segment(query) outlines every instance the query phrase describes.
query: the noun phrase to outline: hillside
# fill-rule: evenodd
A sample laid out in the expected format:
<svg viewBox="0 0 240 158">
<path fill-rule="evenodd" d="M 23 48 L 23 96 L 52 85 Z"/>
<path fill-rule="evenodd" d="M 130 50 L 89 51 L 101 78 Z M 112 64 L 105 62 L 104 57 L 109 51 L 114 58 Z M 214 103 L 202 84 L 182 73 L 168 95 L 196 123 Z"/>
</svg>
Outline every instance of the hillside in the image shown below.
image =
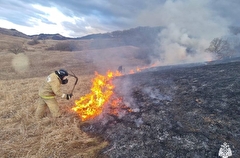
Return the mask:
<svg viewBox="0 0 240 158">
<path fill-rule="evenodd" d="M 37 38 L 39 40 L 44 40 L 48 39 L 57 40 L 65 40 L 70 39 L 72 38 L 68 38 L 63 36 L 59 34 L 47 34 L 31 35 L 27 35 L 15 29 L 10 29 L 0 28 L 0 34 L 11 36 L 24 38 L 29 39 Z"/>
<path fill-rule="evenodd" d="M 27 35 L 21 32 L 20 32 L 15 29 L 10 29 L 0 28 L 0 33 L 6 35 L 18 37 L 25 38 L 29 39 L 31 37 Z"/>
<path fill-rule="evenodd" d="M 179 157 L 217 157 L 219 149 L 224 142 L 228 143 L 235 157 L 239 157 L 239 131 L 240 123 L 238 103 L 239 83 L 239 73 L 240 63 L 239 59 L 225 61 L 161 67 L 156 67 L 137 73 L 115 78 L 114 83 L 116 87 L 114 91 L 114 97 L 121 97 L 122 101 L 116 109 L 118 113 L 105 113 L 91 121 L 82 122 L 79 117 L 71 109 L 75 104 L 75 100 L 79 100 L 81 96 L 88 94 L 91 88 L 91 82 L 96 71 L 103 75 L 109 70 L 116 71 L 120 65 L 124 67 L 125 72 L 141 67 L 147 66 L 146 58 L 142 53 L 141 48 L 133 44 L 126 45 L 119 38 L 109 39 L 59 40 L 50 39 L 38 40 L 38 44 L 30 45 L 31 39 L 4 34 L 0 34 L 0 68 L 0 82 L 1 86 L 0 93 L 0 125 L 1 143 L 0 154 L 4 157 L 29 157 L 33 158 L 48 157 L 76 158 L 81 157 Z M 62 117 L 56 120 L 52 118 L 48 110 L 45 118 L 39 121 L 34 119 L 35 105 L 38 95 L 38 88 L 47 75 L 60 68 L 75 72 L 79 80 L 74 91 L 73 97 L 70 101 L 57 98 L 62 112 Z M 75 80 L 69 76 L 69 84 L 63 86 L 62 90 L 67 93 L 72 89 Z M 79 49 L 69 51 L 56 49 L 60 46 L 78 46 Z M 13 49 L 23 49 L 14 53 Z"/>
<path fill-rule="evenodd" d="M 52 157 L 72 158 L 76 157 L 97 157 L 100 151 L 108 145 L 108 142 L 100 136 L 93 136 L 83 131 L 79 128 L 82 123 L 77 115 L 70 110 L 76 100 L 90 91 L 91 85 L 91 81 L 94 76 L 95 71 L 105 74 L 106 70 L 117 70 L 119 65 L 124 65 L 126 70 L 145 63 L 142 60 L 134 58 L 137 54 L 138 48 L 130 46 L 126 46 L 102 49 L 88 49 L 89 40 L 82 40 L 76 43 L 84 48 L 82 51 L 67 51 L 45 50 L 59 43 L 59 41 L 53 40 L 39 40 L 40 44 L 30 45 L 27 43 L 32 40 L 24 38 L 0 34 L 0 65 L 1 69 L 0 74 L 0 82 L 1 86 L 0 93 L 0 110 L 1 108 L 0 116 L 1 138 L 0 153 L 2 157 L 29 157 L 33 158 Z M 40 121 L 35 120 L 34 115 L 36 108 L 35 104 L 38 97 L 38 89 L 42 82 L 48 74 L 60 68 L 63 68 L 69 71 L 73 71 L 78 76 L 79 80 L 74 90 L 73 97 L 70 101 L 64 100 L 57 98 L 61 109 L 62 116 L 59 120 L 54 120 L 48 111 L 45 118 Z M 62 87 L 62 89 L 65 93 L 69 93 L 72 88 L 75 81 L 74 78 L 69 78 L 69 84 Z M 14 48 L 18 46 L 24 50 L 16 54 L 12 53 L 10 48 Z"/>
<path fill-rule="evenodd" d="M 79 37 L 75 38 L 65 37 L 59 34 L 47 34 L 31 35 L 27 35 L 15 29 L 10 29 L 0 28 L 0 33 L 6 35 L 24 38 L 28 39 L 35 38 L 39 40 L 82 40 L 97 39 L 101 39 L 112 38 L 110 39 L 116 38 L 120 38 L 126 40 L 128 39 L 126 38 L 134 38 L 138 37 L 138 39 L 142 38 L 146 39 L 147 37 L 149 40 L 156 36 L 163 28 L 164 27 L 136 27 L 138 28 L 133 28 L 128 30 L 116 31 L 115 31 L 108 33 L 104 33 L 85 35 L 87 36 Z"/>
<path fill-rule="evenodd" d="M 105 51 L 105 49 L 113 49 L 117 50 L 119 48 L 128 48 L 130 49 L 125 49 L 124 53 L 130 52 L 134 54 L 135 58 L 137 58 L 141 60 L 144 59 L 146 63 L 150 64 L 150 60 L 154 55 L 154 50 L 156 46 L 156 42 L 158 41 L 158 33 L 160 33 L 163 28 L 161 27 L 138 27 L 127 30 L 119 31 L 114 31 L 109 33 L 97 34 L 93 34 L 82 37 L 76 38 L 71 38 L 65 37 L 59 34 L 42 34 L 29 36 L 22 33 L 14 29 L 6 29 L 0 28 L 0 35 L 2 43 L 0 46 L 0 51 L 3 50 L 5 51 L 11 49 L 12 53 L 20 49 L 20 52 L 41 51 L 69 51 L 73 52 L 80 51 L 90 51 L 92 52 L 96 50 Z M 120 54 L 117 54 L 118 57 Z"/>
<path fill-rule="evenodd" d="M 103 137 L 112 144 L 102 152 L 112 158 L 119 157 L 141 157 L 143 158 L 152 157 L 156 158 L 161 157 L 177 158 L 196 157 L 203 158 L 218 157 L 219 150 L 224 143 L 227 143 L 231 149 L 233 157 L 239 157 L 240 153 L 238 149 L 240 148 L 240 113 L 239 109 L 240 79 L 239 71 L 240 65 L 240 60 L 234 62 L 208 65 L 195 65 L 160 67 L 153 68 L 141 73 L 120 77 L 115 79 L 116 89 L 115 93 L 123 98 L 123 102 L 116 108 L 118 112 L 114 114 L 107 113 L 95 120 L 87 122 L 81 126 L 83 131 L 105 136 Z"/>
</svg>

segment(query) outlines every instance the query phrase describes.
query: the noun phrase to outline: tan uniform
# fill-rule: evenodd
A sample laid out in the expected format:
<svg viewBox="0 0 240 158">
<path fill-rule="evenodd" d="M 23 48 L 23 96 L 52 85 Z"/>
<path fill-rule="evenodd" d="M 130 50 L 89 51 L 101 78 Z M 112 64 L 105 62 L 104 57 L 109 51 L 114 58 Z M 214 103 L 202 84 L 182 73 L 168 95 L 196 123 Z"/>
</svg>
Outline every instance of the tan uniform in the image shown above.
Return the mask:
<svg viewBox="0 0 240 158">
<path fill-rule="evenodd" d="M 40 96 L 37 103 L 37 107 L 35 115 L 37 119 L 42 118 L 47 107 L 48 107 L 53 117 L 58 117 L 61 115 L 59 111 L 59 107 L 57 102 L 55 98 L 55 96 L 62 96 L 60 97 L 65 98 L 68 96 L 60 91 L 61 81 L 57 74 L 53 73 L 51 73 L 46 79 L 43 83 L 39 90 L 39 96 Z"/>
</svg>

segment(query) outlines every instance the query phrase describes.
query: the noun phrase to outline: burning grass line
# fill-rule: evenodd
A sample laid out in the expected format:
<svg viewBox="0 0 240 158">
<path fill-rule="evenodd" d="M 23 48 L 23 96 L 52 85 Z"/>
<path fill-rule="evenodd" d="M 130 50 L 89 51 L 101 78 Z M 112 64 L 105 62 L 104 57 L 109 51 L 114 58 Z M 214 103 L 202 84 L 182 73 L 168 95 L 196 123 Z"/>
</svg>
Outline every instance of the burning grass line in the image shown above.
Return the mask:
<svg viewBox="0 0 240 158">
<path fill-rule="evenodd" d="M 109 70 L 105 76 L 101 75 L 96 72 L 95 73 L 95 78 L 93 78 L 92 83 L 91 91 L 90 93 L 83 96 L 78 100 L 75 100 L 75 106 L 71 108 L 74 111 L 78 114 L 82 121 L 84 121 L 92 119 L 97 116 L 99 116 L 103 111 L 103 107 L 104 109 L 106 104 L 107 104 L 111 106 L 115 109 L 119 108 L 120 102 L 122 102 L 122 98 L 118 98 L 115 94 L 116 99 L 113 99 L 114 90 L 115 86 L 112 82 L 113 78 L 118 76 L 122 76 L 124 74 L 122 74 L 118 71 L 114 72 L 110 71 Z M 155 65 L 151 65 L 150 67 L 137 68 L 135 71 L 133 70 L 126 74 L 130 74 L 134 73 L 139 72 L 147 68 L 153 67 Z M 115 114 L 116 116 L 117 114 L 116 110 L 114 110 L 113 110 Z M 127 111 L 131 112 L 131 108 Z"/>
<path fill-rule="evenodd" d="M 82 120 L 83 121 L 85 121 L 95 117 L 101 114 L 105 104 L 108 102 L 111 97 L 113 93 L 114 86 L 112 82 L 112 80 L 115 76 L 119 76 L 120 74 L 109 71 L 108 70 L 107 75 L 103 76 L 104 75 L 99 75 L 96 71 L 95 76 L 95 77 L 92 81 L 92 83 L 91 92 L 82 97 L 78 100 L 75 101 L 75 106 L 71 109 L 76 112 L 77 112 Z"/>
</svg>

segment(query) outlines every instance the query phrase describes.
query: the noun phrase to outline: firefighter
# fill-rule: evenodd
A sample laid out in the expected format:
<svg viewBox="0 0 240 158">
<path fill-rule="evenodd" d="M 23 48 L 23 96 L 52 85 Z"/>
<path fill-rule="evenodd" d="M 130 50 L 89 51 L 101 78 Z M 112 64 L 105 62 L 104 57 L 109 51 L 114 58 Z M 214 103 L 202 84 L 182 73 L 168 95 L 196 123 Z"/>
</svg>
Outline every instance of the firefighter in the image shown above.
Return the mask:
<svg viewBox="0 0 240 158">
<path fill-rule="evenodd" d="M 37 104 L 37 108 L 35 113 L 35 117 L 38 119 L 42 118 L 45 112 L 46 108 L 50 108 L 49 109 L 53 117 L 56 118 L 60 116 L 61 114 L 59 110 L 59 106 L 56 100 L 55 96 L 59 96 L 62 98 L 69 100 L 72 96 L 72 94 L 66 94 L 61 92 L 60 88 L 61 84 L 66 84 L 68 83 L 68 79 L 65 77 L 68 76 L 68 72 L 66 70 L 62 69 L 59 70 L 54 72 L 49 75 L 45 80 L 39 89 L 39 96 Z"/>
<path fill-rule="evenodd" d="M 121 74 L 123 69 L 122 67 L 123 66 L 119 66 L 118 69 L 118 70 Z"/>
</svg>

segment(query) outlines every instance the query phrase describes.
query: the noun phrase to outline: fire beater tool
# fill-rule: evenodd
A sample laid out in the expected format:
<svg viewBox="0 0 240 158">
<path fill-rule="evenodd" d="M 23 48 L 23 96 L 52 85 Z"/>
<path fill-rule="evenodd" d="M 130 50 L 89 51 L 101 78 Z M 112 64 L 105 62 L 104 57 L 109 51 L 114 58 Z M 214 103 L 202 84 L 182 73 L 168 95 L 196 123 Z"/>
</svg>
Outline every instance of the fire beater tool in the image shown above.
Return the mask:
<svg viewBox="0 0 240 158">
<path fill-rule="evenodd" d="M 71 76 L 75 78 L 75 82 L 71 92 L 72 95 L 73 93 L 73 92 L 78 81 L 78 77 L 71 71 L 72 74 L 68 74 Z"/>
</svg>

